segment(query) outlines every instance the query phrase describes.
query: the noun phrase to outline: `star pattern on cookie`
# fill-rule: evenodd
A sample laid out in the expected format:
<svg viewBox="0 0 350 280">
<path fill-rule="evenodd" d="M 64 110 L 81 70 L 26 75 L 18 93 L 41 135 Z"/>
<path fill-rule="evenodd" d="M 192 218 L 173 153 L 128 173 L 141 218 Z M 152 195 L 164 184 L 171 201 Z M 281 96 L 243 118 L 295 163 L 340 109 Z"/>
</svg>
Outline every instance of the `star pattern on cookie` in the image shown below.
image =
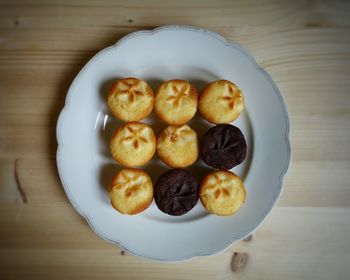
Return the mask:
<svg viewBox="0 0 350 280">
<path fill-rule="evenodd" d="M 168 136 L 171 142 L 176 142 L 180 140 L 181 141 L 188 142 L 193 140 L 193 133 L 189 127 L 185 126 L 175 128 L 173 127 L 168 128 L 167 131 Z"/>
<path fill-rule="evenodd" d="M 183 99 L 189 96 L 189 92 L 190 86 L 186 84 L 181 85 L 173 86 L 172 85 L 172 90 L 170 96 L 165 100 L 169 103 L 172 103 L 176 108 L 180 106 Z"/>
<path fill-rule="evenodd" d="M 121 88 L 123 88 L 119 91 L 119 95 L 127 95 L 128 99 L 128 101 L 132 103 L 135 102 L 138 96 L 144 96 L 144 93 L 138 90 L 140 83 L 140 81 L 126 80 L 128 81 L 122 81 L 120 87 Z"/>
<path fill-rule="evenodd" d="M 126 143 L 131 142 L 134 148 L 137 149 L 141 146 L 142 143 L 147 143 L 149 142 L 148 138 L 146 134 L 147 127 L 136 128 L 136 127 L 127 126 L 124 130 L 125 130 L 123 138 L 121 140 L 122 143 Z"/>
<path fill-rule="evenodd" d="M 234 108 L 235 104 L 235 102 L 237 99 L 242 97 L 241 92 L 239 89 L 232 85 L 227 85 L 227 89 L 222 97 L 220 97 L 220 101 L 222 102 L 232 110 Z"/>
<path fill-rule="evenodd" d="M 128 198 L 143 190 L 144 188 L 144 184 L 146 180 L 147 179 L 142 176 L 131 176 L 126 172 L 121 172 L 120 174 L 119 181 L 117 181 L 113 187 L 113 189 L 123 192 L 124 192 L 125 196 Z"/>
<path fill-rule="evenodd" d="M 231 178 L 219 178 L 221 177 L 217 174 L 214 174 L 213 178 L 211 178 L 211 184 L 206 187 L 206 193 L 214 193 L 214 197 L 218 200 L 221 196 L 226 197 L 230 196 L 232 189 L 232 183 L 230 179 Z"/>
</svg>

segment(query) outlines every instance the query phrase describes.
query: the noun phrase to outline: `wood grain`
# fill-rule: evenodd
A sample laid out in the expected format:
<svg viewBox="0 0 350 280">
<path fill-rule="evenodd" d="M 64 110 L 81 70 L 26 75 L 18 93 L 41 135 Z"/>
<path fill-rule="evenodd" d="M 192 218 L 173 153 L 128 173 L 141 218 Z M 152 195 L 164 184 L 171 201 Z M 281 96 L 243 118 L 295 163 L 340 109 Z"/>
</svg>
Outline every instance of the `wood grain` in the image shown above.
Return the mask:
<svg viewBox="0 0 350 280">
<path fill-rule="evenodd" d="M 288 1 L 266 0 L 263 4 L 258 0 L 240 1 L 158 1 L 90 1 L 28 1 L 0 1 L 0 270 L 0 279 L 94 279 L 98 278 L 129 279 L 348 279 L 350 275 L 350 243 L 348 239 L 350 232 L 350 108 L 350 5 L 348 1 Z M 113 44 L 129 32 L 167 24 L 188 24 L 213 30 L 248 49 L 262 66 L 270 73 L 282 92 L 291 116 L 292 127 L 291 136 L 293 152 L 293 162 L 285 183 L 285 189 L 277 207 L 249 241 L 238 242 L 220 254 L 180 263 L 158 263 L 137 258 L 102 240 L 93 233 L 84 220 L 72 208 L 61 186 L 55 164 L 56 145 L 55 134 L 57 117 L 63 106 L 68 87 L 83 65 L 99 50 Z M 246 256 L 244 268 L 238 270 L 233 256 Z"/>
</svg>

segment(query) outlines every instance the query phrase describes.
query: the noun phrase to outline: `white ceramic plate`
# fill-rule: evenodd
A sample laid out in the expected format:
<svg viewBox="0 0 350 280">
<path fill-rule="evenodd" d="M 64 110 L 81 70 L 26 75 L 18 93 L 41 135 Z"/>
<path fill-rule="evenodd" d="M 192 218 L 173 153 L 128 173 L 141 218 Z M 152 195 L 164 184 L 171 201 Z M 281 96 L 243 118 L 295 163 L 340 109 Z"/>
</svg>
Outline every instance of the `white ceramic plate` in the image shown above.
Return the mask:
<svg viewBox="0 0 350 280">
<path fill-rule="evenodd" d="M 206 30 L 181 26 L 168 26 L 149 31 L 142 31 L 131 33 L 112 46 L 101 51 L 93 57 L 79 73 L 70 87 L 64 108 L 57 123 L 57 138 L 58 142 L 57 163 L 62 184 L 74 208 L 86 219 L 93 230 L 105 240 L 117 244 L 136 255 L 151 259 L 169 261 L 184 260 L 197 256 L 210 255 L 221 251 L 234 242 L 252 233 L 270 212 L 281 192 L 283 180 L 290 163 L 289 122 L 288 114 L 280 92 L 268 74 L 258 66 L 253 58 L 239 46 L 228 42 L 218 34 Z M 176 217 L 169 216 L 161 212 L 154 203 L 145 212 L 133 216 L 121 215 L 111 207 L 106 188 L 113 174 L 121 168 L 110 156 L 108 145 L 111 133 L 121 123 L 109 113 L 106 104 L 106 98 L 109 87 L 114 80 L 128 76 L 133 76 L 146 80 L 155 88 L 161 81 L 176 78 L 186 79 L 195 84 L 200 91 L 207 82 L 219 79 L 228 79 L 237 84 L 244 92 L 246 109 L 233 124 L 239 127 L 245 135 L 248 146 L 248 155 L 245 162 L 231 170 L 243 178 L 247 191 L 247 200 L 238 213 L 229 217 L 220 217 L 208 214 L 200 203 L 184 216 Z M 144 168 L 154 180 L 168 168 L 156 157 Z M 201 136 L 211 125 L 197 115 L 189 124 Z M 199 161 L 189 168 L 199 179 L 211 169 Z M 152 116 L 143 121 L 152 124 L 157 135 L 166 125 Z"/>
</svg>

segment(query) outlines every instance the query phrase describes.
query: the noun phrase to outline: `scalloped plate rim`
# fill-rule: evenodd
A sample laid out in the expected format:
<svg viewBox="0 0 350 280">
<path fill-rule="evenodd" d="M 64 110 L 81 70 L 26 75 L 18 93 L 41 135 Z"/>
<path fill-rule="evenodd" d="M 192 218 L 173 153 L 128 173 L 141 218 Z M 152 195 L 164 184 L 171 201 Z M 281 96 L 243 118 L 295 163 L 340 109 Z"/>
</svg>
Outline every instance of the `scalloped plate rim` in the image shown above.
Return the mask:
<svg viewBox="0 0 350 280">
<path fill-rule="evenodd" d="M 236 242 L 255 232 L 270 214 L 282 193 L 284 180 L 291 163 L 292 159 L 290 139 L 290 120 L 287 108 L 282 95 L 269 74 L 261 67 L 257 63 L 254 57 L 246 50 L 237 44 L 229 41 L 217 33 L 205 29 L 183 25 L 168 25 L 156 28 L 152 30 L 141 30 L 130 33 L 124 36 L 113 45 L 103 49 L 96 53 L 83 67 L 75 77 L 69 88 L 65 101 L 65 104 L 59 115 L 56 128 L 56 136 L 58 145 L 57 149 L 56 158 L 57 168 L 62 185 L 70 202 L 78 213 L 84 218 L 95 233 L 101 238 L 113 244 L 115 244 L 134 255 L 149 260 L 174 262 L 175 261 L 183 261 L 192 259 L 196 257 L 207 256 L 217 254 L 225 250 Z M 80 77 L 87 68 L 92 65 L 95 60 L 104 53 L 112 49 L 117 48 L 129 39 L 137 36 L 146 35 L 152 35 L 165 30 L 178 30 L 180 29 L 204 33 L 221 41 L 226 46 L 234 48 L 238 50 L 245 56 L 246 56 L 253 65 L 269 82 L 273 88 L 275 93 L 279 100 L 284 114 L 284 118 L 286 122 L 286 132 L 284 138 L 285 144 L 287 151 L 287 159 L 284 163 L 281 174 L 279 176 L 279 192 L 275 194 L 273 202 L 262 215 L 261 221 L 253 226 L 250 230 L 238 236 L 233 236 L 231 241 L 224 245 L 222 248 L 210 250 L 194 252 L 185 256 L 174 258 L 161 258 L 153 256 L 146 256 L 141 253 L 126 247 L 121 240 L 112 240 L 103 235 L 94 224 L 91 218 L 79 206 L 74 200 L 68 188 L 62 171 L 60 165 L 61 154 L 64 147 L 60 132 L 64 117 L 67 114 L 70 103 L 69 102 L 74 88 Z"/>
</svg>

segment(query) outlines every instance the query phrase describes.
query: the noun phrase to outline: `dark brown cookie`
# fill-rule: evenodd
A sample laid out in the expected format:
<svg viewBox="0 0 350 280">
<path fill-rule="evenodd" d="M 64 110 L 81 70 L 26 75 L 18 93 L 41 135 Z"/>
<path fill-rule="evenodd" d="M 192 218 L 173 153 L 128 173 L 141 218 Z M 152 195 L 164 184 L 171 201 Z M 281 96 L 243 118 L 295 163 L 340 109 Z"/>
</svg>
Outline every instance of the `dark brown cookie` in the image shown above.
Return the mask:
<svg viewBox="0 0 350 280">
<path fill-rule="evenodd" d="M 199 198 L 199 184 L 194 176 L 189 172 L 185 170 L 181 169 L 172 169 L 162 174 L 158 179 L 154 187 L 154 195 L 155 201 L 159 209 L 163 212 L 167 214 L 175 216 L 179 216 L 184 214 L 191 210 L 197 203 Z"/>
<path fill-rule="evenodd" d="M 202 138 L 201 143 L 201 156 L 204 162 L 208 165 L 214 168 L 221 169 L 230 169 L 239 164 L 246 158 L 247 151 L 247 147 L 245 139 L 240 129 L 235 126 L 228 124 L 219 124 L 209 129 Z"/>
</svg>

